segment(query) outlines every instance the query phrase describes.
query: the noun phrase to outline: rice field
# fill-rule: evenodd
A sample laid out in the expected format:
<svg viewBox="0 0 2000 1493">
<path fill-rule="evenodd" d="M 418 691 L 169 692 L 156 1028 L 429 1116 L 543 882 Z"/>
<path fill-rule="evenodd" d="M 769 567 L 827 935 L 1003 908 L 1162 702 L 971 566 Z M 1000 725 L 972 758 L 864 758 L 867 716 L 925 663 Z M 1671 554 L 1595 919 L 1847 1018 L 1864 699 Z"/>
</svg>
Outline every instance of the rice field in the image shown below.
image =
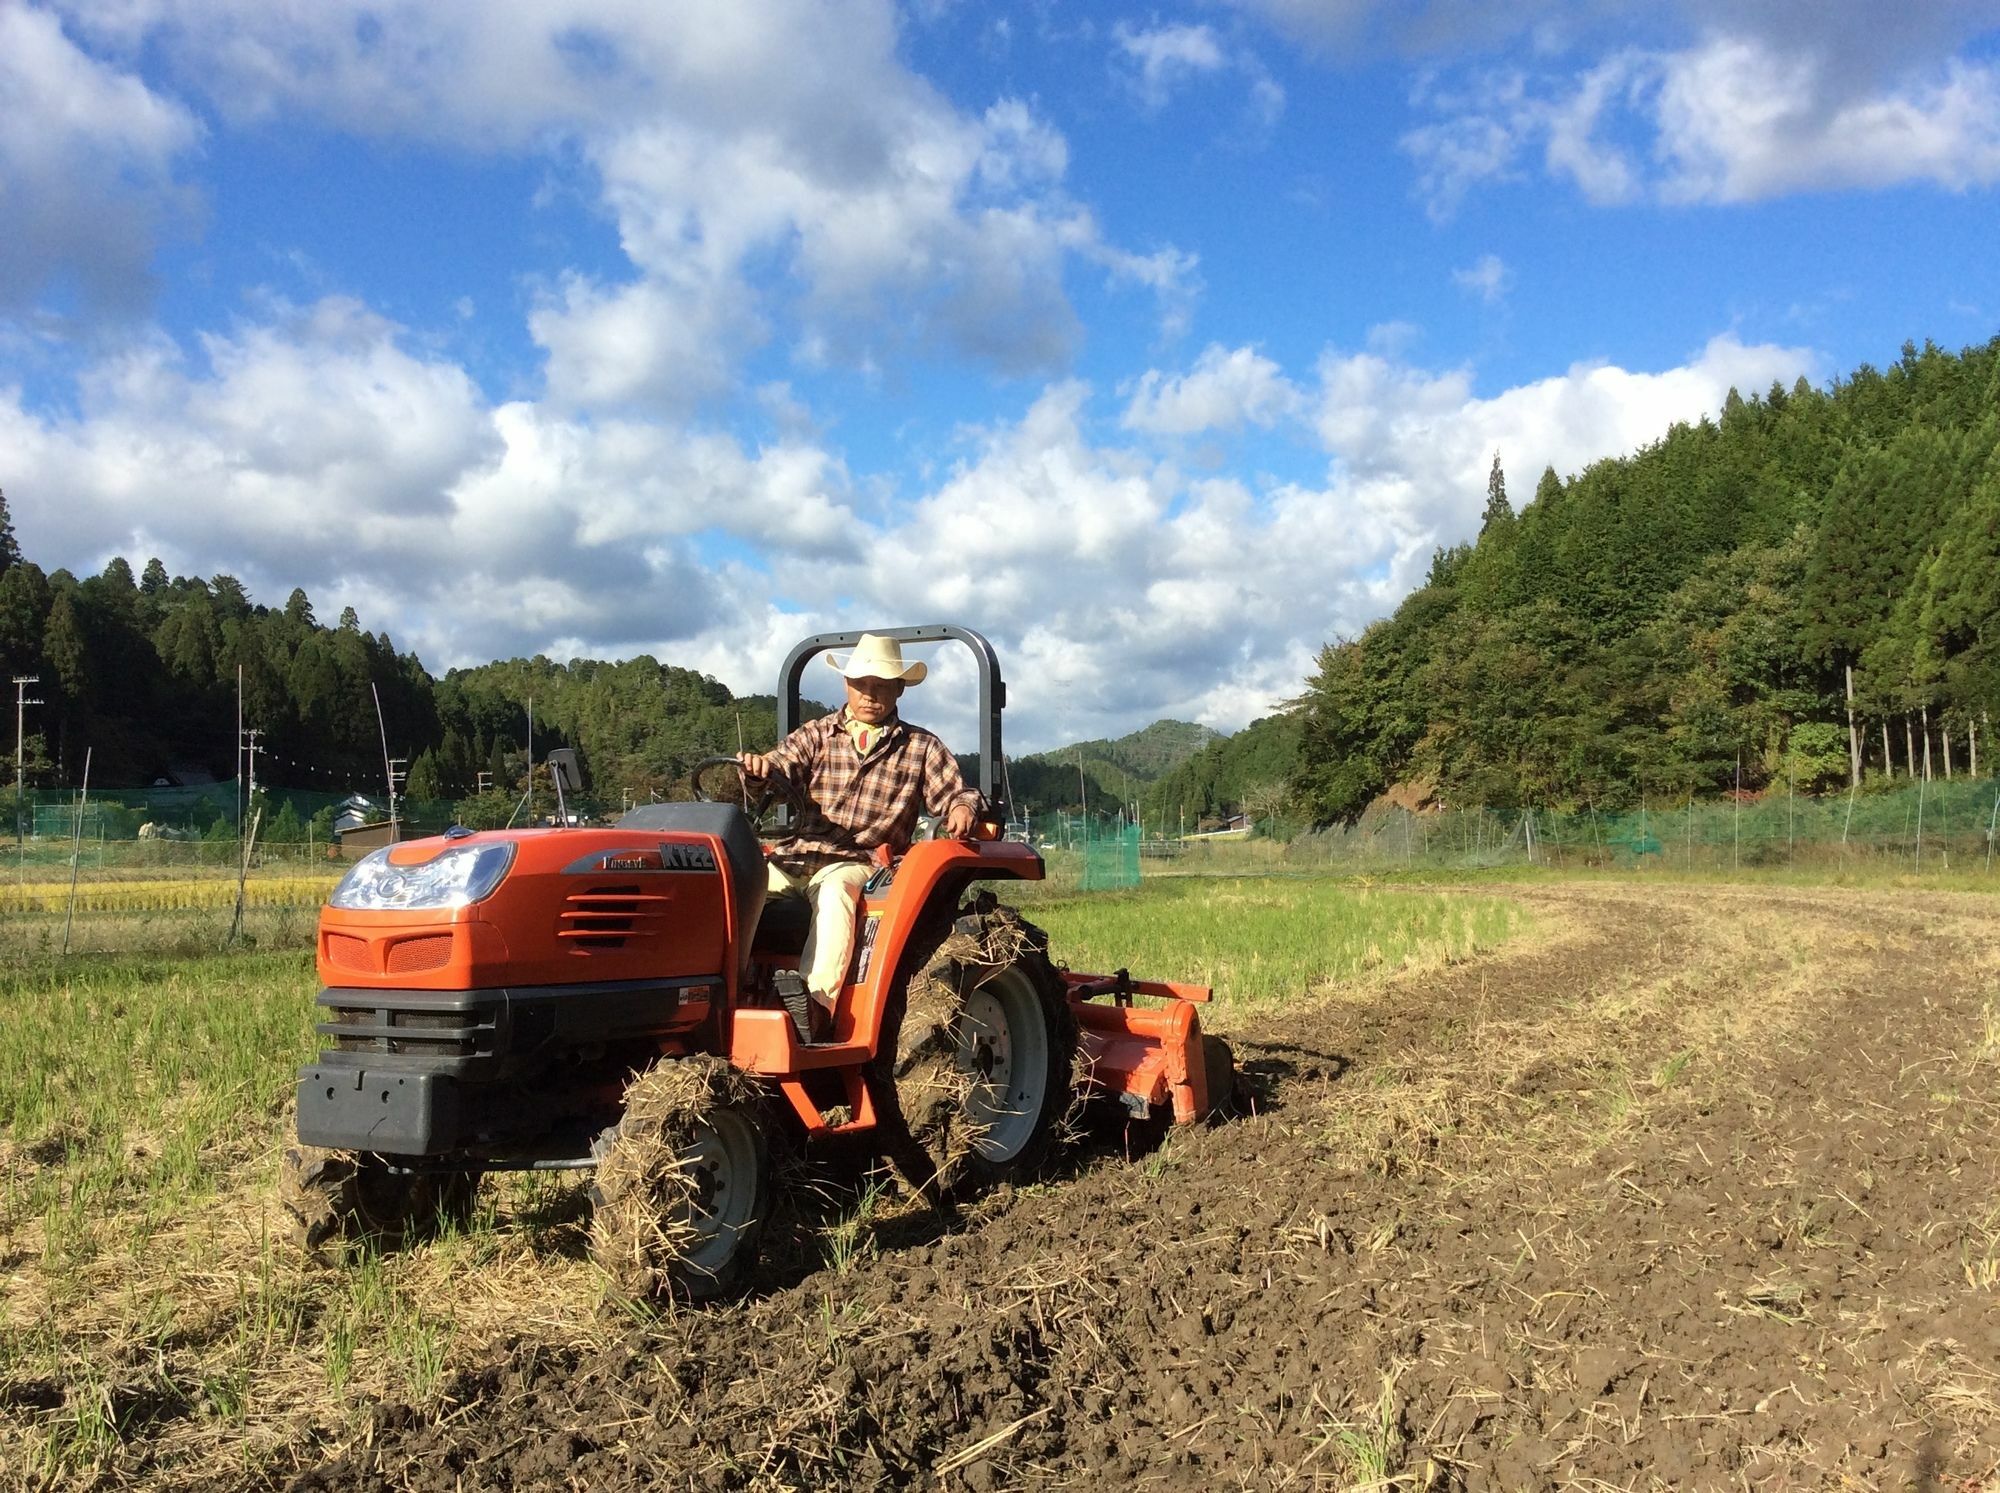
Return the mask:
<svg viewBox="0 0 2000 1493">
<path fill-rule="evenodd" d="M 73 889 L 68 881 L 42 881 L 0 885 L 0 916 L 64 913 L 73 906 L 77 913 L 173 912 L 234 907 L 237 893 L 236 878 L 175 876 L 80 881 Z M 251 877 L 243 885 L 245 905 L 260 907 L 321 903 L 338 878 L 325 875 L 279 875 Z"/>
<path fill-rule="evenodd" d="M 490 1183 L 473 1227 L 413 1253 L 362 1258 L 343 1271 L 310 1268 L 287 1248 L 273 1191 L 297 1066 L 314 1052 L 311 938 L 323 877 L 258 880 L 239 947 L 221 950 L 234 902 L 234 882 L 185 879 L 90 884 L 92 953 L 54 957 L 68 887 L 52 909 L 47 886 L 12 887 L 0 930 L 0 1407 L 0 1487 L 270 1486 L 283 1483 L 311 1443 L 354 1435 L 376 1401 L 417 1397 L 530 1318 L 575 1341 L 622 1331 L 600 1308 L 601 1283 L 583 1255 L 577 1183 L 526 1176 Z M 1041 895 L 1030 909 L 1065 963 L 1215 984 L 1222 1027 L 1234 1011 L 1276 1006 L 1409 964 L 1457 958 L 1522 930 L 1525 915 L 1501 898 L 1374 889 L 1321 879 L 1173 879 L 1110 896 Z"/>
<path fill-rule="evenodd" d="M 1133 892 L 1063 895 L 1033 901 L 1028 915 L 1048 931 L 1052 955 L 1072 968 L 1106 973 L 1124 966 L 1137 978 L 1171 979 L 1214 986 L 1224 1026 L 1233 1008 L 1254 1012 L 1317 994 L 1358 978 L 1419 964 L 1463 959 L 1521 933 L 1525 916 L 1518 903 L 1504 898 L 1445 891 L 1388 890 L 1312 876 L 1211 879 L 1181 876 L 1144 883 Z"/>
</svg>

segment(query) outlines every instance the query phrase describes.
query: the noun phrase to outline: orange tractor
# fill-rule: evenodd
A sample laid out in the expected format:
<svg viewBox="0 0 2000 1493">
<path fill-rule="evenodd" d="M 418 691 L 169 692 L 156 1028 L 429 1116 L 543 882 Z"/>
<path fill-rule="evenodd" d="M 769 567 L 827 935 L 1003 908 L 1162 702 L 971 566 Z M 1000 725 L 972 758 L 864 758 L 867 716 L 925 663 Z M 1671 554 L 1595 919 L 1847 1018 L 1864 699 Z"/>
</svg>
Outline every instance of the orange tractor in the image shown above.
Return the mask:
<svg viewBox="0 0 2000 1493">
<path fill-rule="evenodd" d="M 1114 1099 L 1130 1114 L 1193 1123 L 1223 1105 L 1235 1081 L 1229 1049 L 1200 1030 L 1206 987 L 1059 971 L 1042 936 L 977 884 L 1043 878 L 1044 862 L 1031 846 L 1002 839 L 1001 722 L 1006 692 L 991 645 L 967 628 L 936 626 L 885 630 L 901 643 L 954 639 L 972 648 L 980 675 L 980 786 L 990 811 L 969 839 L 925 839 L 880 862 L 863 892 L 855 958 L 827 1042 L 801 1044 L 772 977 L 796 964 L 808 922 L 803 899 L 766 899 L 765 838 L 783 841 L 788 808 L 712 801 L 640 806 L 613 826 L 448 833 L 380 849 L 356 864 L 333 893 L 318 927 L 322 1052 L 299 1074 L 296 1145 L 284 1157 L 284 1199 L 309 1249 L 338 1236 L 392 1242 L 469 1208 L 481 1175 L 494 1170 L 593 1168 L 592 1252 L 622 1294 L 714 1298 L 744 1283 L 773 1203 L 772 1141 L 857 1145 L 888 1160 L 936 1202 L 1038 1165 L 1078 1099 Z M 788 656 L 778 693 L 780 734 L 797 725 L 804 664 L 860 634 L 809 637 Z M 698 793 L 725 763 L 715 757 L 695 772 Z"/>
</svg>

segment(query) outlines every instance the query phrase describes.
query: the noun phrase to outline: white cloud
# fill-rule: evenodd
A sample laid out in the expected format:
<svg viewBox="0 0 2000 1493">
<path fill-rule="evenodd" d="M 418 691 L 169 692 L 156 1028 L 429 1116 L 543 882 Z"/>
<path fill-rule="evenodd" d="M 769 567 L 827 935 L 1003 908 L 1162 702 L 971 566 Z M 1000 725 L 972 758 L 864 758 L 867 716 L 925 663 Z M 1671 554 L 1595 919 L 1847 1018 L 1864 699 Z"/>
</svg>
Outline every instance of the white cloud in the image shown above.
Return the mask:
<svg viewBox="0 0 2000 1493">
<path fill-rule="evenodd" d="M 178 570 L 235 572 L 264 598 L 304 585 L 324 609 L 347 602 L 438 666 L 539 649 L 560 638 L 589 638 L 597 651 L 627 653 L 696 635 L 722 617 L 718 577 L 700 563 L 701 536 L 724 535 L 773 557 L 797 550 L 834 558 L 855 553 L 860 537 L 846 504 L 847 475 L 836 456 L 791 439 L 753 453 L 726 435 L 672 424 L 616 419 L 588 421 L 528 403 L 488 404 L 457 365 L 411 353 L 399 328 L 349 301 L 329 300 L 204 340 L 202 367 L 155 338 L 98 365 L 84 381 L 81 413 L 71 417 L 25 409 L 18 391 L 0 391 L 0 448 L 9 452 L 9 496 L 31 553 L 94 569 L 110 554 L 160 555 Z"/>
<path fill-rule="evenodd" d="M 1606 116 L 1622 99 L 1636 102 L 1651 66 L 1646 58 L 1623 52 L 1585 71 L 1568 96 L 1549 104 L 1542 112 L 1546 122 L 1545 164 L 1552 175 L 1570 177 L 1588 200 L 1602 205 L 1630 201 L 1638 193 L 1640 176 L 1626 151 L 1599 138 Z"/>
<path fill-rule="evenodd" d="M 1516 163 L 1537 118 L 1537 111 L 1525 105 L 1525 78 L 1518 71 L 1476 73 L 1468 87 L 1456 90 L 1442 89 L 1435 73 L 1420 74 L 1411 101 L 1438 117 L 1403 133 L 1399 144 L 1418 166 L 1417 192 L 1434 222 L 1450 219 L 1470 189 L 1488 182 L 1510 180 L 1517 176 Z"/>
<path fill-rule="evenodd" d="M 1568 475 L 1601 458 L 1630 453 L 1661 437 L 1672 423 L 1715 414 L 1731 387 L 1752 392 L 1819 373 L 1819 358 L 1808 349 L 1742 343 L 1731 334 L 1719 334 L 1682 366 L 1652 374 L 1601 364 L 1578 364 L 1563 373 L 1483 398 L 1474 397 L 1469 369 L 1432 373 L 1370 354 L 1330 354 L 1322 360 L 1314 426 L 1335 466 L 1365 492 L 1387 496 L 1400 522 L 1416 541 L 1397 548 L 1392 573 L 1399 591 L 1417 583 L 1432 544 L 1468 537 L 1476 528 L 1492 453 L 1498 449 L 1518 500 L 1524 500 L 1546 466 Z"/>
<path fill-rule="evenodd" d="M 1657 439 L 1671 422 L 1715 412 L 1730 385 L 1749 390 L 1819 371 L 1810 352 L 1716 337 L 1679 367 L 1648 373 L 1595 364 L 1483 396 L 1472 369 L 1427 370 L 1394 350 L 1332 351 L 1296 380 L 1255 349 L 1208 348 L 1183 375 L 1140 378 L 1119 437 L 1099 434 L 1092 390 L 1075 380 L 1048 385 L 1017 418 L 968 435 L 962 460 L 905 501 L 882 498 L 888 479 L 849 472 L 841 454 L 798 427 L 761 449 L 682 420 L 577 414 L 550 403 L 489 403 L 458 365 L 414 350 L 401 328 L 349 300 L 271 310 L 186 357 L 162 339 L 142 340 L 91 370 L 73 414 L 28 410 L 17 391 L 0 391 L 0 449 L 9 452 L 8 494 L 24 549 L 44 563 L 97 570 L 114 551 L 196 573 L 230 570 L 270 601 L 303 584 L 325 614 L 347 603 L 435 667 L 531 652 L 655 656 L 711 670 L 741 689 L 765 689 L 788 643 L 821 628 L 949 619 L 981 629 L 997 643 L 1014 692 L 1009 721 L 1017 749 L 1133 728 L 1164 714 L 1235 728 L 1296 693 L 1318 645 L 1387 612 L 1422 575 L 1433 548 L 1473 534 L 1495 449 L 1521 497 L 1546 464 L 1566 473 Z M 1229 472 L 1194 477 L 1152 447 L 1154 439 L 1242 423 L 1284 426 L 1325 452 L 1323 479 L 1262 487 Z M 944 657 L 917 716 L 969 741 L 973 726 L 959 665 Z"/>
<path fill-rule="evenodd" d="M 1783 55 L 1755 41 L 1718 36 L 1699 49 L 1666 59 L 1657 95 L 1658 149 L 1666 164 L 1659 192 L 1670 201 L 1747 202 L 1798 191 L 1881 186 L 1921 180 L 1956 191 L 2000 182 L 2000 68 L 1957 60 L 1886 90 L 1844 98 L 1830 88 L 1826 70 L 1815 59 Z"/>
<path fill-rule="evenodd" d="M 1416 101 L 1437 117 L 1406 132 L 1401 143 L 1419 166 L 1419 190 L 1434 218 L 1448 218 L 1471 187 L 1518 173 L 1520 159 L 1539 140 L 1547 173 L 1570 180 L 1591 203 L 1611 204 L 1643 199 L 1680 203 L 1748 202 L 1804 191 L 1874 188 L 1919 181 L 1958 191 L 2000 182 L 2000 67 L 1952 58 L 1887 78 L 1858 71 L 1851 58 L 1742 32 L 1715 32 L 1678 51 L 1620 50 L 1567 76 L 1546 76 L 1501 90 L 1420 86 Z"/>
<path fill-rule="evenodd" d="M 1126 428 L 1160 434 L 1189 435 L 1211 430 L 1238 430 L 1248 423 L 1268 430 L 1297 407 L 1299 394 L 1274 362 L 1250 348 L 1227 349 L 1210 344 L 1187 374 L 1173 378 L 1151 369 L 1140 378 L 1121 421 Z"/>
<path fill-rule="evenodd" d="M 837 619 L 847 624 L 938 616 L 966 619 L 995 639 L 1011 678 L 1017 746 L 1126 730 L 1166 714 L 1233 728 L 1295 694 L 1319 644 L 1387 612 L 1422 578 L 1434 548 L 1475 534 L 1493 452 L 1501 451 L 1518 499 L 1526 499 L 1545 464 L 1567 473 L 1658 440 L 1672 422 L 1714 414 L 1732 385 L 1749 391 L 1818 371 L 1816 356 L 1802 349 L 1748 345 L 1723 334 L 1676 368 L 1647 373 L 1593 364 L 1482 398 L 1468 369 L 1433 372 L 1379 354 L 1329 352 L 1319 364 L 1305 415 L 1329 458 L 1325 482 L 1257 491 L 1230 476 L 1195 481 L 1136 446 L 1102 444 L 1090 435 L 1088 391 L 1074 382 L 1050 389 L 1017 423 L 983 432 L 971 457 L 914 506 L 877 526 L 864 559 L 829 571 L 800 557 L 778 567 L 790 595 L 811 595 L 810 582 L 851 599 Z M 922 702 L 926 712 L 969 731 L 940 690 Z"/>
<path fill-rule="evenodd" d="M 1121 21 L 1113 28 L 1113 39 L 1131 69 L 1131 78 L 1142 102 L 1149 110 L 1163 108 L 1177 86 L 1193 77 L 1220 72 L 1227 64 L 1227 57 L 1212 28 L 1204 25 L 1167 24 L 1141 30 Z"/>
<path fill-rule="evenodd" d="M 667 276 L 610 288 L 572 273 L 539 300 L 527 319 L 531 337 L 547 353 L 546 374 L 550 397 L 565 405 L 614 407 L 641 403 L 657 409 L 682 410 L 731 387 L 735 353 L 756 336 L 757 325 L 734 282 L 688 284 Z"/>
<path fill-rule="evenodd" d="M 180 220 L 195 207 L 195 195 L 175 180 L 175 164 L 200 142 L 202 128 L 186 109 L 153 93 L 140 81 L 86 55 L 70 40 L 53 14 L 18 3 L 0 6 L 0 224 L 0 309 L 31 304 L 51 286 L 67 282 L 91 301 L 128 311 L 146 299 L 154 240 L 163 223 Z"/>
<path fill-rule="evenodd" d="M 1453 282 L 1462 289 L 1476 295 L 1486 304 L 1494 304 L 1503 300 L 1512 283 L 1512 273 L 1498 256 L 1490 253 L 1480 257 L 1471 267 L 1452 271 Z"/>
<path fill-rule="evenodd" d="M 1606 4 L 1603 0 L 1515 0 L 1509 4 L 1470 3 L 1466 0 L 1226 0 L 1234 8 L 1262 20 L 1315 53 L 1343 62 L 1390 54 L 1449 61 L 1522 44 L 1543 55 L 1589 50 L 1609 36 L 1642 37 L 1666 52 L 1696 34 L 1723 31 L 1793 48 L 1808 38 L 1842 77 L 1858 82 L 1889 77 L 1915 63 L 1933 61 L 1996 25 L 1992 0 L 1926 0 L 1917 4 L 1886 4 L 1881 0 L 1670 0 L 1647 6 Z"/>
<path fill-rule="evenodd" d="M 1121 21 L 1112 28 L 1113 69 L 1147 113 L 1157 113 L 1166 107 L 1176 95 L 1198 81 L 1227 74 L 1240 76 L 1247 88 L 1243 117 L 1247 143 L 1261 143 L 1281 118 L 1286 104 L 1285 91 L 1254 52 L 1239 46 L 1227 46 L 1209 25 L 1169 23 L 1140 28 Z"/>
<path fill-rule="evenodd" d="M 1000 99 L 982 114 L 965 112 L 902 63 L 891 0 L 825 5 L 813 0 L 691 0 L 671 6 L 634 6 L 627 0 L 569 0 L 497 13 L 483 0 L 126 0 L 112 8 L 69 0 L 74 23 L 104 48 L 155 53 L 169 73 L 232 122 L 306 114 L 353 132 L 487 152 L 549 151 L 560 165 L 580 158 L 590 169 L 637 277 L 618 287 L 573 275 L 537 307 L 534 336 L 549 351 L 551 385 L 572 401 L 674 398 L 706 384 L 784 311 L 798 318 L 797 344 L 863 365 L 899 345 L 967 352 L 1015 373 L 1059 367 L 1077 339 L 1063 271 L 1076 258 L 1122 273 L 1131 253 L 1110 242 L 1062 190 L 1068 151 L 1062 136 L 1020 99 Z M 1160 275 L 1166 315 L 1184 315 L 1186 279 Z"/>
</svg>

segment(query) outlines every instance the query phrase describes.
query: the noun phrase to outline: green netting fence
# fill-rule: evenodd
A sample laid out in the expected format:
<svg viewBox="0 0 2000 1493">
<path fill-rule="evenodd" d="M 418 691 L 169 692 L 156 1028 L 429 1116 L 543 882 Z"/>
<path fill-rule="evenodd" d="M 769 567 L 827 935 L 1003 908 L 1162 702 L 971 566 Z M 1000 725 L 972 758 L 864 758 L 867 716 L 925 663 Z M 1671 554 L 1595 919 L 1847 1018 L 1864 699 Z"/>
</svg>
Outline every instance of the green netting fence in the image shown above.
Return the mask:
<svg viewBox="0 0 2000 1493">
<path fill-rule="evenodd" d="M 1123 891 L 1128 887 L 1138 887 L 1138 825 L 1087 825 L 1078 842 L 1084 852 L 1084 876 L 1082 887 L 1087 894 L 1105 891 Z"/>
<path fill-rule="evenodd" d="M 1962 777 L 1871 786 L 1858 792 L 1813 797 L 1777 791 L 1725 801 L 1647 800 L 1621 811 L 1478 808 L 1425 812 L 1378 806 L 1355 823 L 1297 836 L 1283 849 L 1286 862 L 1378 870 L 1400 866 L 1451 869 L 1535 864 L 1556 867 L 1666 868 L 1702 872 L 1793 866 L 1867 865 L 1921 872 L 1995 868 L 1995 830 L 2000 827 L 2000 779 Z"/>
<path fill-rule="evenodd" d="M 10 787 L 0 790 L 0 863 L 32 871 L 39 866 L 68 865 L 74 848 L 85 867 L 227 867 L 236 865 L 250 807 L 235 780 L 188 786 L 92 786 L 86 796 L 78 789 L 28 789 L 17 799 Z M 260 861 L 313 861 L 326 859 L 342 815 L 366 821 L 387 817 L 384 797 L 258 786 L 254 803 L 260 814 L 258 840 Z M 453 823 L 463 806 L 452 801 L 398 800 L 397 815 L 405 837 L 438 832 Z"/>
</svg>

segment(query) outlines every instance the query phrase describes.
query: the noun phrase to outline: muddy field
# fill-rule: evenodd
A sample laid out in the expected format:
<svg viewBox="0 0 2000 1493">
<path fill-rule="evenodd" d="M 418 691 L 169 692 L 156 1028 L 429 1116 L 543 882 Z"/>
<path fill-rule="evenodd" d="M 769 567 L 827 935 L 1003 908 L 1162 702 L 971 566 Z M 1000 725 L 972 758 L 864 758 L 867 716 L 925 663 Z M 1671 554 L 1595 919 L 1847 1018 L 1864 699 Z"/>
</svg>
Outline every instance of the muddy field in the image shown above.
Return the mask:
<svg viewBox="0 0 2000 1493">
<path fill-rule="evenodd" d="M 1523 889 L 1542 933 L 1513 951 L 1378 985 L 1231 1032 L 1256 1094 L 1255 1113 L 1129 1158 L 1101 1146 L 1044 1183 L 985 1200 L 954 1231 L 887 1203 L 835 1251 L 780 1248 L 753 1298 L 727 1309 L 682 1313 L 579 1348 L 528 1321 L 422 1407 L 383 1403 L 363 1429 L 288 1448 L 299 1490 L 933 1487 L 1899 1487 L 1976 1490 L 2000 1487 L 2000 915 L 1985 898 L 1629 886 Z"/>
</svg>

